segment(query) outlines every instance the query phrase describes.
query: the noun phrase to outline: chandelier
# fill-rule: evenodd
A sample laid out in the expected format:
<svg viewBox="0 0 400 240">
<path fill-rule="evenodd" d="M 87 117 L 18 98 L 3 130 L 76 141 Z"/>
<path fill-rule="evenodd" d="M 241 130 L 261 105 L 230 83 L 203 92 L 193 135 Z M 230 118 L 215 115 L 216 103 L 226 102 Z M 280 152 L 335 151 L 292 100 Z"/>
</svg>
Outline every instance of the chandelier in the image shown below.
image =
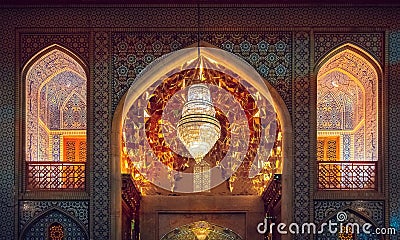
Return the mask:
<svg viewBox="0 0 400 240">
<path fill-rule="evenodd" d="M 182 116 L 177 125 L 178 135 L 179 138 L 194 159 L 196 163 L 200 163 L 204 157 L 211 149 L 219 138 L 220 137 L 221 127 L 219 122 L 215 117 L 215 110 L 212 101 L 210 91 L 207 85 L 199 83 L 201 84 L 195 84 L 189 87 L 187 101 L 184 105 L 182 112 Z"/>
</svg>

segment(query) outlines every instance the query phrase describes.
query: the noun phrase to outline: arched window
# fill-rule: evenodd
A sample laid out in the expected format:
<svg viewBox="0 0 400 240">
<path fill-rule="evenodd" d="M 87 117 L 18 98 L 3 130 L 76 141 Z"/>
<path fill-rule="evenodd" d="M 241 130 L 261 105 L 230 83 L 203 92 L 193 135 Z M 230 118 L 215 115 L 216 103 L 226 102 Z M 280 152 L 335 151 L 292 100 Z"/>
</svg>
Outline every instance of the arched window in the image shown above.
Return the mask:
<svg viewBox="0 0 400 240">
<path fill-rule="evenodd" d="M 319 69 L 317 77 L 317 150 L 318 172 L 318 189 L 376 189 L 378 150 L 378 72 L 374 60 L 361 50 L 353 46 L 349 45 L 333 54 Z"/>
<path fill-rule="evenodd" d="M 25 83 L 25 155 L 27 175 L 27 190 L 74 189 L 85 189 L 86 141 L 86 117 L 87 80 L 83 65 L 74 54 L 59 46 L 55 45 L 44 50 L 30 61 L 24 71 Z"/>
<path fill-rule="evenodd" d="M 64 238 L 64 231 L 63 227 L 60 223 L 54 222 L 56 223 L 51 224 L 48 229 L 48 240 L 63 240 Z"/>
</svg>

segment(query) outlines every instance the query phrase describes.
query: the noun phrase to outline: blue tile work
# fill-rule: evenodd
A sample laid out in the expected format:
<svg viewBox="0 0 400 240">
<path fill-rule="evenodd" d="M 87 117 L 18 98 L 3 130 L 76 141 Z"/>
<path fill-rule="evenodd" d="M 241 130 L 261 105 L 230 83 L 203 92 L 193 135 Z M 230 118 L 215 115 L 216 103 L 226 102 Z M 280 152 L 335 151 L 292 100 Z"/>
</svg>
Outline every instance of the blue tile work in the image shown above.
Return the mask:
<svg viewBox="0 0 400 240">
<path fill-rule="evenodd" d="M 110 175 L 110 144 L 111 122 L 112 117 L 110 112 L 111 96 L 110 76 L 111 72 L 110 67 L 111 59 L 109 55 L 111 51 L 110 46 L 109 32 L 96 32 L 94 38 L 95 43 L 94 54 L 95 58 L 94 69 L 94 103 L 93 114 L 95 120 L 93 127 L 93 145 L 94 155 L 92 164 L 91 189 L 92 196 L 90 204 L 91 218 L 91 228 L 90 230 L 92 239 L 109 239 L 111 231 L 110 206 L 111 208 Z"/>
<path fill-rule="evenodd" d="M 25 227 L 27 223 L 31 222 L 34 219 L 50 209 L 59 209 L 67 213 L 79 221 L 87 230 L 89 226 L 89 201 L 63 201 L 19 201 L 19 210 L 20 218 L 19 225 L 20 231 Z"/>
<path fill-rule="evenodd" d="M 27 240 L 33 240 L 31 239 L 40 240 L 44 240 L 49 239 L 48 233 L 48 229 L 51 224 L 56 222 L 62 225 L 64 230 L 64 239 L 69 240 L 89 240 L 88 235 L 85 231 L 83 227 L 72 218 L 65 213 L 61 211 L 55 209 L 51 210 L 35 220 L 24 230 L 22 239 Z"/>
<path fill-rule="evenodd" d="M 1 58 L 0 59 L 0 147 L 1 151 L 0 172 L 0 229 L 0 239 L 8 239 L 12 236 L 14 236 L 15 205 L 14 196 L 16 189 L 14 178 L 15 158 L 15 114 L 16 110 L 15 105 L 15 89 L 16 83 L 14 82 L 15 76 L 15 54 L 15 41 L 14 30 L 13 25 L 10 20 L 2 19 L 3 15 L 0 19 L 2 23 L 0 31 L 1 36 L 0 41 L 1 46 L 0 51 Z"/>
<path fill-rule="evenodd" d="M 399 186 L 400 180 L 400 156 L 398 152 L 400 148 L 400 99 L 399 95 L 400 89 L 400 31 L 390 32 L 389 43 L 389 70 L 388 105 L 388 117 L 389 121 L 388 126 L 388 132 L 389 136 L 388 139 L 389 177 L 389 192 L 390 226 L 396 228 L 398 233 L 400 230 L 400 190 Z M 391 239 L 399 239 L 399 236 L 392 236 Z"/>
<path fill-rule="evenodd" d="M 29 8 L 1 9 L 0 20 L 2 24 L 0 41 L 2 45 L 0 64 L 0 121 L 1 127 L 0 134 L 2 154 L 0 181 L 1 201 L 0 217 L 6 221 L 0 221 L 0 240 L 14 235 L 15 204 L 14 200 L 15 134 L 15 102 L 16 60 L 15 52 L 17 48 L 16 29 L 24 28 L 40 34 L 48 31 L 67 32 L 73 36 L 79 29 L 92 29 L 95 45 L 95 69 L 90 69 L 95 77 L 95 135 L 94 144 L 95 156 L 93 166 L 93 183 L 91 190 L 94 194 L 90 203 L 93 239 L 108 239 L 110 230 L 109 155 L 109 140 L 106 136 L 109 132 L 111 97 L 110 79 L 113 73 L 109 68 L 111 60 L 108 35 L 109 31 L 117 26 L 121 28 L 130 28 L 134 27 L 154 29 L 160 26 L 171 29 L 179 25 L 183 28 L 191 28 L 196 25 L 196 9 L 171 7 L 166 8 L 128 7 L 93 8 L 74 8 Z M 354 29 L 367 26 L 376 26 L 380 28 L 398 28 L 399 8 L 339 8 L 342 14 L 337 14 L 338 7 L 327 7 L 320 9 L 313 7 L 296 8 L 292 7 L 248 7 L 246 8 L 225 8 L 221 9 L 207 8 L 202 9 L 202 26 L 205 28 L 219 26 L 234 26 L 241 29 L 257 29 L 266 26 L 304 27 L 349 26 Z M 400 226 L 400 194 L 397 186 L 400 181 L 399 158 L 396 154 L 400 146 L 400 116 L 398 95 L 400 82 L 400 56 L 400 34 L 394 31 L 390 36 L 390 56 L 389 121 L 389 137 L 390 191 L 390 217 L 392 226 Z M 293 60 L 296 64 L 292 74 L 294 78 L 293 95 L 293 120 L 296 145 L 309 144 L 309 108 L 309 97 L 305 96 L 306 103 L 301 103 L 305 99 L 296 100 L 303 94 L 308 94 L 307 85 L 309 54 L 306 50 L 310 44 L 308 33 L 295 33 L 293 49 Z M 294 215 L 297 220 L 305 221 L 310 212 L 309 185 L 309 165 L 310 155 L 309 150 L 295 146 L 295 203 Z M 261 63 L 258 70 L 261 74 L 270 74 L 270 70 L 265 63 Z M 257 45 L 261 52 L 269 44 L 261 40 Z M 250 53 L 247 60 L 256 62 L 261 57 Z M 248 43 L 238 45 L 243 53 L 248 53 Z M 278 64 L 275 69 L 278 74 L 289 74 Z M 234 42 L 225 41 L 222 48 L 234 48 Z M 179 48 L 179 41 L 171 42 L 173 49 Z M 272 54 L 268 58 L 272 63 L 276 57 Z M 153 47 L 158 50 L 159 45 L 155 43 Z M 147 56 L 145 61 L 149 61 L 151 56 Z M 163 18 L 167 13 L 170 18 Z M 156 32 L 163 32 L 162 28 Z M 302 114 L 308 115 L 302 118 Z M 305 141 L 300 137 L 306 137 Z"/>
<path fill-rule="evenodd" d="M 244 59 L 251 65 L 268 81 L 275 87 L 291 112 L 291 71 L 292 55 L 291 32 L 248 33 L 238 32 L 231 33 L 225 32 L 216 32 L 214 33 L 205 33 L 201 34 L 201 40 L 234 54 Z M 139 72 L 143 70 L 146 66 L 157 58 L 163 55 L 186 47 L 197 43 L 197 33 L 175 32 L 162 33 L 124 32 L 114 32 L 112 35 L 112 70 L 113 74 L 112 85 L 112 105 L 114 110 L 122 97 L 125 93 Z"/>
<path fill-rule="evenodd" d="M 354 44 L 362 48 L 373 56 L 382 64 L 384 61 L 384 54 L 383 50 L 384 46 L 384 33 L 336 33 L 314 33 L 315 45 L 315 63 L 322 59 L 325 55 L 329 53 L 336 48 L 346 43 Z"/>
<path fill-rule="evenodd" d="M 373 221 L 373 223 L 377 225 L 377 227 L 383 227 L 385 223 L 384 213 L 385 211 L 385 205 L 384 201 L 363 201 L 359 200 L 355 201 L 331 200 L 316 200 L 314 203 L 315 219 L 314 219 L 317 224 L 319 224 L 333 216 L 339 211 L 350 210 L 359 214 Z"/>
<path fill-rule="evenodd" d="M 314 202 L 315 222 L 319 228 L 322 223 L 327 223 L 331 221 L 338 224 L 342 222 L 343 224 L 352 223 L 357 223 L 361 226 L 365 223 L 370 223 L 374 226 L 370 229 L 373 233 L 377 227 L 381 228 L 384 227 L 385 220 L 384 216 L 385 208 L 385 201 L 358 201 L 322 200 Z M 334 240 L 338 239 L 338 233 L 330 233 L 326 227 L 324 232 L 316 235 L 316 240 Z M 364 240 L 364 239 L 373 240 L 380 240 L 382 236 L 367 234 L 361 232 L 357 235 L 357 239 Z M 337 214 L 343 214 L 344 211 L 345 216 L 342 215 L 343 221 L 338 221 L 338 217 Z"/>
<path fill-rule="evenodd" d="M 305 222 L 309 222 L 311 218 L 310 213 L 312 211 L 310 194 L 312 180 L 310 176 L 310 163 L 312 159 L 310 153 L 310 136 L 311 132 L 310 127 L 310 107 L 311 101 L 310 96 L 311 92 L 310 71 L 310 36 L 308 32 L 296 32 L 294 35 L 293 50 L 294 54 L 293 83 L 293 99 L 294 103 L 293 108 L 293 114 L 294 150 L 294 166 L 293 170 L 294 192 L 294 222 L 301 224 Z M 308 236 L 297 235 L 295 239 L 308 239 Z"/>
</svg>

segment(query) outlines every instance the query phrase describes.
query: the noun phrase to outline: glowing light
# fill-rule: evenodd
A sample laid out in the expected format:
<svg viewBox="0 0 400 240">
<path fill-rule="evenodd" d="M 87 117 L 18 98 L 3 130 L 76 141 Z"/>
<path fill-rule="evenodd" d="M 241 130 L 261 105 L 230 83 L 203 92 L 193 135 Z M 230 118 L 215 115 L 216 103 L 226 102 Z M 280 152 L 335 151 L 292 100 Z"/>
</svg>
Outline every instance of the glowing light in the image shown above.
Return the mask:
<svg viewBox="0 0 400 240">
<path fill-rule="evenodd" d="M 205 240 L 208 236 L 210 232 L 210 226 L 207 222 L 203 221 L 202 221 L 194 223 L 196 224 L 193 227 L 192 232 L 195 234 L 197 239 L 200 240 Z"/>
<path fill-rule="evenodd" d="M 200 163 L 203 158 L 211 149 L 219 138 L 220 137 L 221 127 L 219 122 L 215 117 L 215 110 L 211 98 L 209 88 L 204 84 L 196 84 L 189 87 L 187 101 L 183 108 L 182 117 L 178 124 L 178 136 L 186 148 L 197 163 Z"/>
</svg>

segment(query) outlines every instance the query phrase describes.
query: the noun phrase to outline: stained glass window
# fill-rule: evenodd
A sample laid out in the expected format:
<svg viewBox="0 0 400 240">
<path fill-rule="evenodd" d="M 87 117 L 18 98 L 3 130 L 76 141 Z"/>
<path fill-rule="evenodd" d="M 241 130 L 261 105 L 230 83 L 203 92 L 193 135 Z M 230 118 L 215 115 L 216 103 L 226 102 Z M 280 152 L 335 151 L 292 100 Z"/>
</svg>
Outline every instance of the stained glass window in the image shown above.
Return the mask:
<svg viewBox="0 0 400 240">
<path fill-rule="evenodd" d="M 29 63 L 24 73 L 26 78 L 25 91 L 26 105 L 25 109 L 26 115 L 25 122 L 26 156 L 25 154 L 27 173 L 27 190 L 42 189 L 58 189 L 73 188 L 84 189 L 86 153 L 86 126 L 87 112 L 86 105 L 87 85 L 86 74 L 82 66 L 74 55 L 64 48 L 57 46 L 52 46 L 43 51 L 35 61 Z"/>
</svg>

